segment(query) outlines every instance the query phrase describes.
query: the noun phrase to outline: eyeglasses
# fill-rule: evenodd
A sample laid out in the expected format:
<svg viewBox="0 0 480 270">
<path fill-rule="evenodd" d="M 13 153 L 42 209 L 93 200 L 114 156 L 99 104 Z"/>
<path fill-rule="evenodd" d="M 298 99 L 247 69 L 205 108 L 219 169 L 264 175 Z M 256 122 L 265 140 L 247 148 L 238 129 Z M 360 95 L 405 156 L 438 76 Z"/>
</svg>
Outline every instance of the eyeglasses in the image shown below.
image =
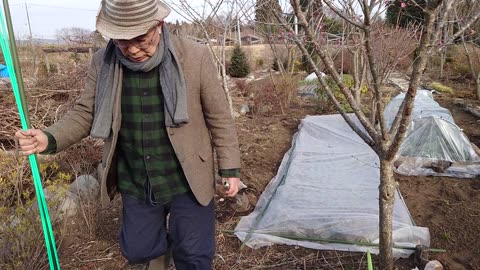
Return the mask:
<svg viewBox="0 0 480 270">
<path fill-rule="evenodd" d="M 155 33 L 158 31 L 151 31 L 150 29 L 150 31 L 143 35 L 130 40 L 115 40 L 114 38 L 113 43 L 120 49 L 126 49 L 130 47 L 130 46 L 134 46 L 139 49 L 144 50 L 148 49 L 151 47 L 155 40 Z"/>
</svg>

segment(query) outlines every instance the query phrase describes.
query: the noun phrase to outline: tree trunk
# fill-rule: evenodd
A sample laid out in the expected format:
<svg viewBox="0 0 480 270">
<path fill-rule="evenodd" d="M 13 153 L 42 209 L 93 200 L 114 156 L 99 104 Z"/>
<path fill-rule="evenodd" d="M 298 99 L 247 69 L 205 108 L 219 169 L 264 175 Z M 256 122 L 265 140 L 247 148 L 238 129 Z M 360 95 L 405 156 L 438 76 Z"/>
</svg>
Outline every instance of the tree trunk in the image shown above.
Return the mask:
<svg viewBox="0 0 480 270">
<path fill-rule="evenodd" d="M 476 80 L 476 89 L 475 91 L 476 97 L 479 101 L 480 99 L 480 71 L 477 75 L 476 73 L 474 63 L 472 57 L 470 50 L 469 50 L 465 40 L 465 37 L 462 37 L 462 42 L 468 62 L 470 70 L 470 72 L 473 78 L 477 77 Z M 476 48 L 474 46 L 473 51 L 474 53 Z"/>
<path fill-rule="evenodd" d="M 480 99 L 480 71 L 478 75 L 477 74 L 476 83 L 476 96 L 479 101 Z"/>
<path fill-rule="evenodd" d="M 379 202 L 380 216 L 379 226 L 380 230 L 380 241 L 379 248 L 381 256 L 380 259 L 380 269 L 391 270 L 393 269 L 393 253 L 392 249 L 393 245 L 392 236 L 392 221 L 394 200 L 395 188 L 395 182 L 393 176 L 393 162 L 391 161 L 383 160 L 380 156 L 380 184 L 379 188 L 380 196 Z"/>
<path fill-rule="evenodd" d="M 445 52 L 443 49 L 440 54 L 440 79 L 443 79 L 444 75 L 444 71 L 445 57 Z"/>
</svg>

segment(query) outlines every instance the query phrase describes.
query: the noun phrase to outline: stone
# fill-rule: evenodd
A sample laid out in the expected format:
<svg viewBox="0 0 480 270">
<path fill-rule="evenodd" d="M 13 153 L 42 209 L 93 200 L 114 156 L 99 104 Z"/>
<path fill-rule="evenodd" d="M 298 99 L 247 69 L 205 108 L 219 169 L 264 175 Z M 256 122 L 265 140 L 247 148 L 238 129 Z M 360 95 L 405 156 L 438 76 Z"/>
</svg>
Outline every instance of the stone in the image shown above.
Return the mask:
<svg viewBox="0 0 480 270">
<path fill-rule="evenodd" d="M 426 265 L 424 269 L 425 270 L 443 270 L 443 265 L 437 260 L 431 260 L 433 261 L 429 261 Z"/>
<path fill-rule="evenodd" d="M 55 187 L 55 189 L 45 187 L 44 192 L 48 205 L 50 218 L 53 220 L 60 219 L 60 220 L 72 218 L 76 215 L 81 204 L 85 202 L 93 202 L 97 200 L 100 190 L 100 186 L 96 178 L 90 175 L 80 175 L 69 187 L 66 185 L 59 185 Z M 34 208 L 38 209 L 38 205 L 34 204 Z"/>
<path fill-rule="evenodd" d="M 249 200 L 250 206 L 251 204 L 254 208 L 255 207 L 258 201 L 258 199 L 256 195 L 252 193 L 247 193 L 247 196 Z"/>
<path fill-rule="evenodd" d="M 247 195 L 243 194 L 237 194 L 235 197 L 235 203 L 231 204 L 231 208 L 237 212 L 245 212 L 249 210 L 250 209 L 250 205 L 249 200 Z"/>
<path fill-rule="evenodd" d="M 247 187 L 241 180 L 239 183 L 239 188 L 238 188 L 240 192 L 242 189 L 246 189 Z"/>
<path fill-rule="evenodd" d="M 250 109 L 248 105 L 246 104 L 242 104 L 242 105 L 239 112 L 242 115 L 244 115 L 248 113 L 249 111 L 250 113 Z"/>
<path fill-rule="evenodd" d="M 49 188 L 44 188 L 44 194 L 48 205 L 50 218 L 52 221 L 57 220 L 61 220 L 75 216 L 79 207 L 78 201 L 75 195 L 69 191 L 67 185 L 56 185 L 55 189 Z M 38 205 L 39 204 L 35 203 L 32 208 L 38 211 Z"/>
<path fill-rule="evenodd" d="M 82 176 L 77 177 L 75 181 L 71 184 L 69 191 L 83 200 L 92 201 L 98 200 L 97 199 L 100 192 L 100 186 L 98 180 L 94 177 L 90 175 L 80 175 Z"/>
</svg>

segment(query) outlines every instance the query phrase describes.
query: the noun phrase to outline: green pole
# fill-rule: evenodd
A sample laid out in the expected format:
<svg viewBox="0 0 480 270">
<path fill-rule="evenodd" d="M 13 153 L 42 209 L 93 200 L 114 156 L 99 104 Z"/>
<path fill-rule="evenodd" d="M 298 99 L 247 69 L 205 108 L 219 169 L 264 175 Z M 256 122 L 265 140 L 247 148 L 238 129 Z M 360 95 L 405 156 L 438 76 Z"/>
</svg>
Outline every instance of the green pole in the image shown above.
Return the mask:
<svg viewBox="0 0 480 270">
<path fill-rule="evenodd" d="M 18 57 L 18 53 L 16 45 L 10 11 L 9 7 L 8 0 L 3 0 L 3 4 L 4 8 L 5 16 L 9 38 L 9 42 L 14 68 L 15 66 L 15 72 L 16 78 L 18 78 L 17 82 L 20 94 L 21 103 L 24 105 L 23 109 L 25 114 L 28 128 L 30 125 L 29 113 L 25 96 L 24 91 L 24 84 L 22 79 L 22 75 L 20 63 Z"/>
<path fill-rule="evenodd" d="M 373 270 L 373 266 L 371 254 L 369 250 L 367 252 L 367 270 Z"/>
<path fill-rule="evenodd" d="M 21 71 L 20 68 L 11 19 L 7 0 L 3 0 L 5 15 L 0 11 L 1 19 L 0 23 L 1 27 L 0 32 L 1 34 L 0 43 L 11 79 L 12 86 L 20 116 L 21 123 L 24 130 L 30 128 L 30 125 L 28 115 L 28 108 L 25 97 Z M 51 270 L 59 270 L 60 266 L 57 253 L 56 246 L 51 223 L 41 181 L 37 160 L 35 153 L 28 156 L 30 163 L 36 195 L 38 202 L 39 211 L 45 240 L 50 267 Z"/>
</svg>

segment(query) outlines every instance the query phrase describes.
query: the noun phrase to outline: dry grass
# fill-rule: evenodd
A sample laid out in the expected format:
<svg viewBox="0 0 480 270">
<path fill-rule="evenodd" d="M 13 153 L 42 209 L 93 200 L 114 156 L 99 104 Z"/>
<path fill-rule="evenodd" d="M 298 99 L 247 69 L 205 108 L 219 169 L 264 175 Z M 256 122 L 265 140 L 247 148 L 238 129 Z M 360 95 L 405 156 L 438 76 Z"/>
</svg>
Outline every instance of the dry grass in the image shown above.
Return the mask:
<svg viewBox="0 0 480 270">
<path fill-rule="evenodd" d="M 5 151 L 14 149 L 13 135 L 21 127 L 15 100 L 10 85 L 2 85 L 0 100 L 0 141 L 1 147 L 4 151 L 0 150 L 0 210 L 2 217 L 0 224 L 0 269 L 48 269 L 48 261 L 37 206 L 29 164 L 26 158 L 16 158 Z M 36 72 L 29 58 L 21 55 L 22 63 L 22 69 L 26 88 L 25 93 L 29 110 L 29 116 L 32 127 L 43 128 L 58 120 L 73 104 L 83 87 L 86 70 L 86 62 L 76 61 L 75 65 L 70 61 L 64 61 L 61 69 L 49 74 L 41 70 L 42 65 L 38 65 Z M 43 184 L 54 196 L 47 200 L 49 208 L 57 246 L 61 248 L 65 226 L 69 221 L 59 222 L 60 211 L 56 211 L 62 202 L 69 184 L 73 179 L 71 173 L 80 174 L 87 172 L 92 172 L 92 161 L 102 150 L 92 151 L 101 147 L 97 144 L 79 144 L 65 156 L 60 155 L 49 159 L 39 158 L 41 162 L 39 167 Z M 80 226 L 91 232 L 95 230 L 95 223 L 96 203 L 81 203 L 80 212 L 86 226 Z M 25 50 L 19 50 L 25 54 L 31 53 Z M 56 63 L 51 64 L 57 67 L 61 59 Z M 88 151 L 90 156 L 84 155 Z M 82 152 L 78 149 L 87 149 Z"/>
</svg>

